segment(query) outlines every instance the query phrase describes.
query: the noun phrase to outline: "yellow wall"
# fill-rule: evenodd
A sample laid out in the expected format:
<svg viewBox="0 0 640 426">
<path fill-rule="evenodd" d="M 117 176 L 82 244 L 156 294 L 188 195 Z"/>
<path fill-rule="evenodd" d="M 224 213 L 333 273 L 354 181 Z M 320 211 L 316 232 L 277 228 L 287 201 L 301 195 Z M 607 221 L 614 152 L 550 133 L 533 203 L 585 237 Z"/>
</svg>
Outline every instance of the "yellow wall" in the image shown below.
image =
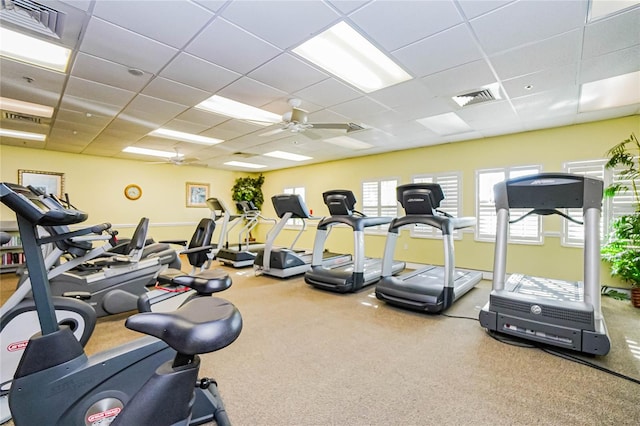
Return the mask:
<svg viewBox="0 0 640 426">
<path fill-rule="evenodd" d="M 157 240 L 168 239 L 190 239 L 196 224 L 202 217 L 210 217 L 211 213 L 208 208 L 186 208 L 186 182 L 209 183 L 211 196 L 222 198 L 231 209 L 231 188 L 235 180 L 240 174 L 232 172 L 199 167 L 177 166 L 166 164 L 151 164 L 134 161 L 0 145 L 0 176 L 2 181 L 18 183 L 18 169 L 58 172 L 64 173 L 64 189 L 68 194 L 73 205 L 89 214 L 88 224 L 108 222 L 124 236 L 130 236 L 141 217 L 145 216 L 150 218 L 149 235 Z M 124 187 L 132 183 L 139 185 L 144 193 L 137 201 L 128 200 L 123 193 Z M 2 204 L 0 208 L 0 221 L 15 221 L 15 215 Z"/>
<path fill-rule="evenodd" d="M 563 162 L 604 158 L 607 150 L 633 132 L 640 133 L 640 116 L 631 117 L 415 149 L 299 167 L 265 173 L 263 213 L 268 217 L 276 217 L 269 197 L 283 191 L 284 187 L 305 186 L 307 206 L 319 217 L 328 212 L 322 201 L 322 192 L 331 189 L 351 189 L 360 198 L 362 180 L 395 177 L 407 184 L 416 174 L 458 171 L 462 173 L 462 215 L 475 217 L 475 170 L 485 168 L 541 164 L 544 171 L 561 171 Z M 143 215 L 151 218 L 151 234 L 155 239 L 190 238 L 196 221 L 211 214 L 207 208 L 185 208 L 185 182 L 210 183 L 210 195 L 222 198 L 232 209 L 231 188 L 236 178 L 247 174 L 187 166 L 153 165 L 132 161 L 5 146 L 0 146 L 1 181 L 16 182 L 18 169 L 65 172 L 65 189 L 77 207 L 89 212 L 89 223 L 109 222 L 132 228 Z M 582 253 L 580 249 L 561 247 L 559 237 L 545 236 L 544 246 L 514 245 L 509 246 L 508 272 L 519 272 L 563 279 L 581 279 Z M 442 242 L 438 240 L 409 238 L 408 231 L 403 231 L 396 250 L 396 258 L 410 262 L 443 264 Z M 456 264 L 461 267 L 491 271 L 493 263 L 493 243 L 475 242 L 473 233 L 464 233 L 463 240 L 456 240 Z M 352 251 L 352 234 L 348 228 L 336 228 L 328 239 L 327 248 L 336 251 Z M 385 236 L 372 235 L 366 237 L 366 255 L 382 256 Z M 136 183 L 143 188 L 143 197 L 137 201 L 128 201 L 123 194 L 123 188 L 130 183 Z M 298 247 L 312 248 L 316 228 L 311 225 L 298 242 Z M 560 232 L 559 221 L 555 218 L 544 218 L 544 232 Z M 294 239 L 293 231 L 286 230 L 277 241 L 285 246 Z M 609 270 L 605 265 L 602 269 L 602 283 L 621 285 L 608 277 Z M 269 226 L 261 225 L 254 234 L 263 241 Z M 0 214 L 0 220 L 14 220 L 3 205 Z M 132 230 L 124 229 L 121 235 L 129 235 Z"/>
<path fill-rule="evenodd" d="M 607 150 L 633 132 L 640 133 L 640 117 L 636 116 L 618 119 L 447 144 L 300 167 L 266 173 L 263 190 L 266 199 L 289 186 L 305 186 L 307 206 L 317 215 L 327 214 L 327 210 L 322 201 L 322 192 L 331 189 L 352 189 L 359 199 L 362 180 L 397 176 L 401 183 L 408 183 L 416 174 L 458 171 L 462 173 L 462 215 L 475 217 L 475 170 L 496 167 L 542 164 L 544 172 L 562 171 L 563 162 L 605 158 Z M 582 250 L 562 247 L 558 236 L 545 236 L 544 246 L 526 245 L 509 245 L 507 272 L 518 272 L 564 279 L 582 279 Z M 443 264 L 442 242 L 438 240 L 409 238 L 408 231 L 403 231 L 397 245 L 395 258 L 411 262 Z M 492 271 L 494 243 L 476 242 L 472 233 L 464 233 L 463 240 L 456 240 L 456 264 L 461 267 Z M 336 229 L 328 241 L 328 248 L 338 251 L 347 250 L 353 245 L 346 229 Z M 381 256 L 384 247 L 385 237 L 367 235 L 366 246 L 367 256 Z M 560 221 L 555 218 L 544 218 L 544 232 L 560 232 Z M 312 227 L 299 242 L 299 247 L 312 247 L 314 234 Z M 602 269 L 602 283 L 621 285 L 608 277 L 609 269 L 605 264 Z M 263 209 L 264 215 L 274 217 L 274 212 L 270 203 L 266 201 Z M 292 239 L 290 230 L 282 239 L 284 245 Z"/>
</svg>

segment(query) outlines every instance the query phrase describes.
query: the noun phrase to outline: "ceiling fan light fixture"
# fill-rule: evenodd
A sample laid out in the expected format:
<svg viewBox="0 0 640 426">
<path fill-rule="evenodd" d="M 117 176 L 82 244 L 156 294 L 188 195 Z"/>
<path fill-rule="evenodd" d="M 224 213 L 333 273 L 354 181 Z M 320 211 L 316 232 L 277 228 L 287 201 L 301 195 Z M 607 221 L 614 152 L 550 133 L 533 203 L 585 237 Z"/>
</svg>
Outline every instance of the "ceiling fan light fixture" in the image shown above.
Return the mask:
<svg viewBox="0 0 640 426">
<path fill-rule="evenodd" d="M 7 137 L 11 138 L 24 139 L 36 141 L 43 141 L 46 139 L 46 135 L 42 134 L 6 129 L 0 128 L 0 137 Z"/>
<path fill-rule="evenodd" d="M 209 145 L 209 146 L 218 144 L 225 141 L 220 139 L 207 137 L 168 129 L 164 128 L 159 128 L 149 133 L 150 136 L 155 136 L 163 138 L 182 141 L 192 143 L 204 145 Z"/>
<path fill-rule="evenodd" d="M 293 52 L 367 93 L 391 86 L 404 81 L 411 80 L 411 76 L 381 51 L 346 23 L 342 21 L 332 27 L 295 48 Z"/>
<path fill-rule="evenodd" d="M 177 156 L 176 152 L 170 152 L 150 149 L 130 146 L 123 149 L 122 152 L 136 154 L 151 156 L 165 158 L 174 158 Z"/>
<path fill-rule="evenodd" d="M 283 151 L 274 151 L 263 154 L 265 156 L 282 159 L 293 161 L 304 161 L 312 159 L 312 157 L 287 152 Z"/>
<path fill-rule="evenodd" d="M 203 101 L 194 108 L 233 118 L 246 120 L 258 125 L 267 126 L 281 122 L 281 117 L 277 114 L 217 95 L 215 95 L 210 98 Z"/>
<path fill-rule="evenodd" d="M 70 49 L 17 32 L 0 26 L 0 55 L 8 58 L 40 67 L 62 72 L 66 72 L 71 53 Z"/>
<path fill-rule="evenodd" d="M 0 110 L 10 111 L 18 113 L 26 114 L 41 117 L 50 118 L 53 116 L 54 108 L 49 106 L 32 103 L 4 97 L 0 97 Z"/>
<path fill-rule="evenodd" d="M 244 168 L 255 169 L 265 168 L 267 166 L 258 164 L 244 162 L 234 161 L 228 161 L 230 162 L 225 162 L 224 165 L 225 165 Z"/>
</svg>

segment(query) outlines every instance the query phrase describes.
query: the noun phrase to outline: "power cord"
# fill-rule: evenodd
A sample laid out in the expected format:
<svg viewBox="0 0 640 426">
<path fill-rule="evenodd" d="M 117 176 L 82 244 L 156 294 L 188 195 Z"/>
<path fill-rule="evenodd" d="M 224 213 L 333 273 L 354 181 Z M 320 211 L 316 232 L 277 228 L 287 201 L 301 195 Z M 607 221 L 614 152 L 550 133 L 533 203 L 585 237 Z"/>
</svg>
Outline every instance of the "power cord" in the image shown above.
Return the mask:
<svg viewBox="0 0 640 426">
<path fill-rule="evenodd" d="M 506 338 L 506 337 L 494 331 L 487 330 L 488 335 L 495 340 L 501 343 L 523 348 L 534 349 L 539 349 L 545 353 L 595 369 L 622 379 L 630 381 L 633 383 L 640 384 L 640 379 L 637 379 L 607 368 L 574 355 L 560 351 L 535 343 L 528 343 L 518 340 Z M 450 318 L 471 320 L 475 321 L 479 321 L 477 318 L 440 313 L 440 315 Z"/>
</svg>

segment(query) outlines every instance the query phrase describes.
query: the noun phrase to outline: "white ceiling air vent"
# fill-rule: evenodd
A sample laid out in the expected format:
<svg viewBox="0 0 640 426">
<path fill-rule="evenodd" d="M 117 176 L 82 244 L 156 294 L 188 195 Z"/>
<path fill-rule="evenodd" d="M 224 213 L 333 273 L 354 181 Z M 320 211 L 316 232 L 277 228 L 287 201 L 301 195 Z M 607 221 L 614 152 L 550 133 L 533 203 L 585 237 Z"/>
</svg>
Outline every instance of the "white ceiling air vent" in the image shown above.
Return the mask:
<svg viewBox="0 0 640 426">
<path fill-rule="evenodd" d="M 497 99 L 500 99 L 498 86 L 496 84 L 495 87 L 482 88 L 463 94 L 452 97 L 453 100 L 461 107 L 463 107 L 486 102 L 493 101 Z"/>
<path fill-rule="evenodd" d="M 29 0 L 0 0 L 0 18 L 4 21 L 9 22 L 21 27 L 58 39 L 61 37 L 63 28 L 64 14 L 56 10 L 36 2 Z"/>
<path fill-rule="evenodd" d="M 2 110 L 0 117 L 2 122 L 7 122 L 31 124 L 42 125 L 49 125 L 52 119 L 43 117 L 27 114 Z"/>
</svg>

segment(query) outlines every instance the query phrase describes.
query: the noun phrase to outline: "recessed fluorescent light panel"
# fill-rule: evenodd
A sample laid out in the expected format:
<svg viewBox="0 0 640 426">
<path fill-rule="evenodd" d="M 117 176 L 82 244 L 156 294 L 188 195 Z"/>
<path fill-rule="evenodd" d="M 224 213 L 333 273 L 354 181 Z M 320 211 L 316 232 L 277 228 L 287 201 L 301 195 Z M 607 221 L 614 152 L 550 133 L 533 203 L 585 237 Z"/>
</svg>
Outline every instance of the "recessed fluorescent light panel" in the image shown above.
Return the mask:
<svg viewBox="0 0 640 426">
<path fill-rule="evenodd" d="M 51 69 L 56 71 L 65 72 L 70 58 L 71 50 L 55 44 L 37 39 L 24 34 L 0 27 L 0 55 L 9 58 L 41 67 Z"/>
<path fill-rule="evenodd" d="M 171 152 L 149 149 L 145 148 L 133 147 L 127 147 L 122 150 L 122 152 L 128 153 L 145 155 L 166 158 L 174 158 L 177 156 L 176 152 Z"/>
<path fill-rule="evenodd" d="M 214 145 L 223 142 L 223 140 L 219 139 L 202 136 L 163 128 L 160 128 L 149 133 L 150 136 L 155 136 L 163 138 L 182 141 L 192 143 L 206 145 Z"/>
<path fill-rule="evenodd" d="M 374 145 L 372 145 L 362 141 L 346 136 L 332 137 L 334 138 L 324 139 L 323 141 L 342 147 L 351 149 L 356 150 L 360 150 L 370 148 Z"/>
<path fill-rule="evenodd" d="M 0 97 L 0 110 L 4 110 L 24 114 L 48 118 L 52 117 L 54 109 L 53 107 L 27 102 L 17 100 L 3 97 Z"/>
<path fill-rule="evenodd" d="M 630 7 L 639 3 L 640 1 L 636 0 L 618 0 L 614 1 L 608 0 L 592 0 L 590 3 L 590 13 L 589 20 L 593 20 L 612 14 L 616 12 Z"/>
<path fill-rule="evenodd" d="M 345 22 L 340 22 L 324 32 L 316 36 L 294 49 L 293 52 L 299 55 L 367 93 L 375 91 L 413 78 L 388 57 Z"/>
<path fill-rule="evenodd" d="M 278 158 L 287 160 L 296 161 L 303 161 L 307 160 L 312 159 L 312 157 L 281 151 L 273 151 L 268 153 L 262 154 L 269 157 L 271 157 Z"/>
<path fill-rule="evenodd" d="M 215 95 L 195 106 L 195 108 L 204 110 L 229 117 L 246 120 L 258 125 L 267 126 L 281 122 L 282 118 L 280 115 L 267 111 L 245 104 L 221 96 Z"/>
<path fill-rule="evenodd" d="M 226 162 L 223 164 L 230 166 L 246 168 L 255 169 L 264 168 L 267 166 L 258 164 L 250 163 L 235 161 L 228 161 L 230 162 Z"/>
<path fill-rule="evenodd" d="M 610 108 L 640 103 L 640 71 L 635 72 L 593 82 L 583 84 L 581 88 L 581 93 L 579 105 L 579 112 L 595 111 Z"/>
<path fill-rule="evenodd" d="M 12 130 L 10 129 L 4 129 L 0 128 L 0 137 L 7 137 L 20 139 L 24 139 L 38 141 L 44 141 L 47 135 L 28 132 Z"/>
<path fill-rule="evenodd" d="M 436 133 L 442 136 L 451 135 L 472 131 L 473 129 L 456 114 L 452 112 L 448 113 L 416 120 L 417 122 Z"/>
</svg>

